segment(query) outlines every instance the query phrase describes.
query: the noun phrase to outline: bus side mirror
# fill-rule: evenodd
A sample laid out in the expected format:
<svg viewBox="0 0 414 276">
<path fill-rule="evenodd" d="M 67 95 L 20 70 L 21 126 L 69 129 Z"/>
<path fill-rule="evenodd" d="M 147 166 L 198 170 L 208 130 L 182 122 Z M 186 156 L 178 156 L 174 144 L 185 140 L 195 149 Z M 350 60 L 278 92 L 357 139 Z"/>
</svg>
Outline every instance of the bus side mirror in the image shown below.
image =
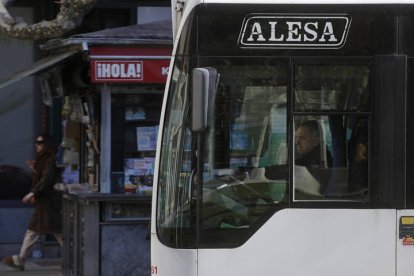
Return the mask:
<svg viewBox="0 0 414 276">
<path fill-rule="evenodd" d="M 219 78 L 219 74 L 215 68 L 194 68 L 192 74 L 192 132 L 204 132 L 209 126 L 211 122 L 212 113 L 214 109 L 214 101 L 217 89 L 218 82 Z"/>
</svg>

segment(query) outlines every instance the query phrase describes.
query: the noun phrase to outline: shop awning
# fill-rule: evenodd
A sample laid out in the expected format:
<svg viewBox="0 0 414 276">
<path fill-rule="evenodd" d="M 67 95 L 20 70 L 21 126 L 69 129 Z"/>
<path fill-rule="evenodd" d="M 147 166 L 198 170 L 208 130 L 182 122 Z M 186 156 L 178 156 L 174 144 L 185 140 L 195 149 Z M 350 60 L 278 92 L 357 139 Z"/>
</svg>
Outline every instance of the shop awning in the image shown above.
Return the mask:
<svg viewBox="0 0 414 276">
<path fill-rule="evenodd" d="M 24 78 L 41 72 L 59 63 L 76 54 L 80 52 L 80 50 L 71 50 L 66 52 L 48 56 L 44 58 L 39 60 L 30 66 L 30 67 L 23 71 L 13 75 L 12 77 L 0 81 L 0 90 Z"/>
</svg>

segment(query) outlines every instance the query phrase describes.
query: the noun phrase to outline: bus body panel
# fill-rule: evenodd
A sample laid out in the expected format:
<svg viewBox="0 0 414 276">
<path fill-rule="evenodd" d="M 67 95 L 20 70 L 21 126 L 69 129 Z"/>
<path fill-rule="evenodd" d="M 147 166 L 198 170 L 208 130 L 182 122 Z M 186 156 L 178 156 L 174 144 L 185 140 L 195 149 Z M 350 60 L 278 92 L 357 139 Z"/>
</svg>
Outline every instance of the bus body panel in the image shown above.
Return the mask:
<svg viewBox="0 0 414 276">
<path fill-rule="evenodd" d="M 197 249 L 173 249 L 165 246 L 158 241 L 155 233 L 151 234 L 152 252 L 151 258 L 152 264 L 152 275 L 159 275 L 202 276 L 207 275 L 251 275 L 257 273 L 264 275 L 275 272 L 284 275 L 343 275 L 369 275 L 373 273 L 380 275 L 410 276 L 414 270 L 414 245 L 404 245 L 402 240 L 395 236 L 401 217 L 414 216 L 414 210 L 399 210 L 396 224 L 394 210 L 316 210 L 316 216 L 314 210 L 298 209 L 285 209 L 275 214 L 273 220 L 261 229 L 244 245 L 235 249 L 223 249 L 215 250 L 209 249 L 199 250 L 199 267 L 200 274 L 197 274 Z M 311 246 L 303 241 L 318 241 Z M 256 252 L 262 252 L 264 257 L 258 258 Z M 344 232 L 348 235 L 338 235 L 337 232 Z M 297 265 L 291 265 L 292 258 Z M 378 255 L 378 251 L 386 254 Z M 306 228 L 311 225 L 318 227 Z M 396 264 L 397 271 L 393 272 Z"/>
<path fill-rule="evenodd" d="M 183 249 L 179 250 L 172 248 L 167 247 L 158 241 L 156 234 L 151 234 L 151 275 L 168 276 L 172 275 L 187 276 L 197 276 L 197 250 L 193 249 Z M 152 253 L 156 252 L 156 254 Z"/>
<path fill-rule="evenodd" d="M 288 275 L 297 276 L 301 275 L 314 276 L 364 276 L 368 275 L 385 276 L 395 275 L 395 237 L 396 230 L 395 226 L 396 210 L 361 210 L 331 209 L 285 209 L 278 212 L 241 247 L 229 249 L 199 249 L 199 276 L 221 275 L 232 276 L 269 275 Z"/>
</svg>

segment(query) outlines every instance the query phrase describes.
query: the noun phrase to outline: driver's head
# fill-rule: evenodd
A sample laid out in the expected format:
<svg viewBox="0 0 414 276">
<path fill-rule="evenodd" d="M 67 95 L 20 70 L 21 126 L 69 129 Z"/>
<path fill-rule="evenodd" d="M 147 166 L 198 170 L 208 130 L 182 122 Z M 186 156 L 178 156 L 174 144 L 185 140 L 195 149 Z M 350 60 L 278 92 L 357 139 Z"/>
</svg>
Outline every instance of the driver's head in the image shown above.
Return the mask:
<svg viewBox="0 0 414 276">
<path fill-rule="evenodd" d="M 315 147 L 320 143 L 319 127 L 319 123 L 315 120 L 308 120 L 303 123 L 297 128 L 295 136 L 295 140 L 297 151 L 300 155 L 304 155 L 308 153 Z"/>
</svg>

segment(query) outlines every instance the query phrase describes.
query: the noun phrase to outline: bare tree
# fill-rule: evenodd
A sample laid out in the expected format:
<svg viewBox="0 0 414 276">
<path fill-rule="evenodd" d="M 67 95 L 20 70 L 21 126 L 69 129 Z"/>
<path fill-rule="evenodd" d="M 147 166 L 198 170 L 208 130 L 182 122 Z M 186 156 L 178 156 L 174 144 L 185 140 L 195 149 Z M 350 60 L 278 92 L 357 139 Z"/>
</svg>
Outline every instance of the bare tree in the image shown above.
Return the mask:
<svg viewBox="0 0 414 276">
<path fill-rule="evenodd" d="M 7 7 L 11 5 L 14 0 L 0 0 L 0 32 L 7 34 L 7 36 L 19 39 L 36 40 L 44 40 L 61 37 L 68 32 L 74 29 L 80 25 L 84 17 L 92 8 L 95 4 L 97 0 L 61 0 L 55 2 L 61 6 L 55 19 L 48 21 L 43 21 L 33 24 L 27 24 L 22 18 L 15 18 L 8 12 Z"/>
</svg>

